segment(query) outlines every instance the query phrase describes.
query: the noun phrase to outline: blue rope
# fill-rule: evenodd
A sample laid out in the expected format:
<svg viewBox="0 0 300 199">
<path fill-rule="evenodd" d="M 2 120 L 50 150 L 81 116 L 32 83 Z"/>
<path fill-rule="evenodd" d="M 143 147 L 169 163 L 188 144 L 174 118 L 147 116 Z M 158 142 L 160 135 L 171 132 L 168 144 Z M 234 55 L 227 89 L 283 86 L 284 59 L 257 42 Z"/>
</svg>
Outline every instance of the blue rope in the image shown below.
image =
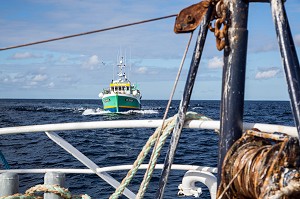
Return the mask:
<svg viewBox="0 0 300 199">
<path fill-rule="evenodd" d="M 10 169 L 10 167 L 2 152 L 1 151 L 0 149 L 0 159 L 1 159 L 5 169 Z"/>
</svg>

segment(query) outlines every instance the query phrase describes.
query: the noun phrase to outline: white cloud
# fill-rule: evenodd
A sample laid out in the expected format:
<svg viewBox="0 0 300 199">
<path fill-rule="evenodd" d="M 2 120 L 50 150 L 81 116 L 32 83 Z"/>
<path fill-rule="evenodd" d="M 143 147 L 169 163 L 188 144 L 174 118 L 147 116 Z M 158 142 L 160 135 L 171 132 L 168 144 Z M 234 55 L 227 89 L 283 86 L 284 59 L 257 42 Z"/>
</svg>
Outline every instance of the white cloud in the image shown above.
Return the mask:
<svg viewBox="0 0 300 199">
<path fill-rule="evenodd" d="M 39 75 L 35 75 L 32 79 L 32 81 L 38 82 L 46 80 L 48 78 L 47 75 L 37 74 Z"/>
<path fill-rule="evenodd" d="M 22 53 L 16 53 L 10 57 L 13 59 L 26 59 L 35 58 L 39 57 L 29 52 L 24 52 Z"/>
<path fill-rule="evenodd" d="M 262 71 L 257 72 L 255 76 L 255 79 L 267 79 L 275 77 L 280 71 L 278 68 L 270 68 L 270 69 Z"/>
<path fill-rule="evenodd" d="M 300 34 L 296 34 L 298 35 L 295 35 L 294 41 L 295 39 L 295 44 L 296 46 L 300 46 Z"/>
<path fill-rule="evenodd" d="M 39 85 L 39 83 L 42 87 L 44 83 L 42 83 L 48 79 L 47 75 L 42 74 L 38 74 L 36 75 L 27 75 L 26 77 L 26 81 L 25 79 L 26 83 L 25 88 L 27 88 L 38 87 Z"/>
<path fill-rule="evenodd" d="M 144 74 L 148 71 L 147 67 L 140 67 L 135 71 L 139 74 Z"/>
<path fill-rule="evenodd" d="M 37 84 L 37 82 L 33 81 L 32 82 L 28 82 L 28 86 L 36 86 Z"/>
<path fill-rule="evenodd" d="M 27 77 L 26 75 L 22 74 L 10 74 L 9 77 L 9 81 L 7 82 L 18 83 L 22 83 L 26 81 Z"/>
<path fill-rule="evenodd" d="M 54 88 L 55 86 L 54 82 L 50 82 L 47 86 L 49 87 L 47 88 Z"/>
<path fill-rule="evenodd" d="M 7 75 L 3 75 L 1 71 L 0 76 L 0 82 L 7 83 L 9 83 L 11 78 Z"/>
<path fill-rule="evenodd" d="M 60 79 L 64 82 L 71 82 L 72 81 L 72 77 L 68 75 L 62 75 L 64 76 L 59 76 L 59 80 Z"/>
<path fill-rule="evenodd" d="M 214 69 L 218 68 L 222 68 L 223 66 L 223 61 L 222 57 L 218 57 L 216 56 L 208 60 L 208 68 Z"/>
<path fill-rule="evenodd" d="M 59 61 L 64 63 L 68 61 L 68 57 L 63 55 L 61 57 L 60 55 Z"/>
<path fill-rule="evenodd" d="M 99 57 L 96 55 L 94 55 L 90 57 L 89 58 L 85 63 L 84 62 L 82 67 L 86 69 L 93 70 L 94 70 L 96 66 L 100 63 Z"/>
</svg>

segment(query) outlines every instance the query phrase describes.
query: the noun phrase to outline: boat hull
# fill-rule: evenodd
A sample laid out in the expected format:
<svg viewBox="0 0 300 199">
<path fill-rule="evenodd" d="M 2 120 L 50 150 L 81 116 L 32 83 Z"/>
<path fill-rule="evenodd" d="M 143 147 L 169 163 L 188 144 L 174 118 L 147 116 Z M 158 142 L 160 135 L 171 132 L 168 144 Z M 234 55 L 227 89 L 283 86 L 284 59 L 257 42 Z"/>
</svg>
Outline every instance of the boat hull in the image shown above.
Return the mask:
<svg viewBox="0 0 300 199">
<path fill-rule="evenodd" d="M 131 110 L 140 110 L 141 108 L 141 106 L 139 96 L 129 95 L 123 94 L 125 95 L 119 94 L 108 94 L 103 96 L 102 101 L 104 110 L 106 110 L 112 112 L 123 112 Z"/>
</svg>

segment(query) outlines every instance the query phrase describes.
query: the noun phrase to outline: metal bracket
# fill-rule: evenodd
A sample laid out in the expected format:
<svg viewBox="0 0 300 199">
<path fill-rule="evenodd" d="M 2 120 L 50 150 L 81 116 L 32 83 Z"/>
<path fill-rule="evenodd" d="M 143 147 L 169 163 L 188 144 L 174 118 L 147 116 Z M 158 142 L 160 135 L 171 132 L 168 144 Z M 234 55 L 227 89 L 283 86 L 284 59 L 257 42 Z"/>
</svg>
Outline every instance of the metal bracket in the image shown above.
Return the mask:
<svg viewBox="0 0 300 199">
<path fill-rule="evenodd" d="M 210 2 L 208 1 L 201 1 L 201 2 L 190 6 L 180 11 L 180 12 L 176 18 L 174 29 L 174 32 L 177 33 L 186 33 L 194 31 L 199 25 L 204 16 L 207 11 L 208 7 L 210 4 Z"/>
</svg>

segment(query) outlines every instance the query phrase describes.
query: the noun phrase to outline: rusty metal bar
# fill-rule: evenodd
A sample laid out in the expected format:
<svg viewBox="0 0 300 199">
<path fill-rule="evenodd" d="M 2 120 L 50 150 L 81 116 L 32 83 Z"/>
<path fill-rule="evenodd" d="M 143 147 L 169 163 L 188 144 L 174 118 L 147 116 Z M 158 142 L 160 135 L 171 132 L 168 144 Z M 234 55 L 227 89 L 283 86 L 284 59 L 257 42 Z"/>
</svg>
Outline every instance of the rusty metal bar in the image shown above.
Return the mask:
<svg viewBox="0 0 300 199">
<path fill-rule="evenodd" d="M 200 25 L 199 33 L 191 62 L 189 71 L 185 86 L 184 92 L 182 98 L 179 108 L 178 114 L 169 147 L 165 160 L 164 165 L 160 179 L 159 183 L 159 187 L 156 193 L 156 198 L 163 199 L 164 190 L 166 186 L 168 178 L 174 158 L 177 147 L 183 126 L 184 124 L 185 116 L 189 103 L 197 73 L 201 57 L 205 42 L 209 24 L 212 14 L 213 9 L 211 5 L 210 5 Z"/>
<path fill-rule="evenodd" d="M 228 24 L 229 24 L 227 45 L 225 46 L 224 53 L 224 64 L 222 84 L 222 91 L 220 125 L 219 153 L 218 168 L 218 183 L 221 179 L 222 164 L 227 152 L 235 141 L 241 137 L 242 133 L 243 125 L 244 95 L 247 49 L 248 32 L 247 28 L 248 10 L 248 2 L 241 0 L 227 0 L 223 2 L 227 5 L 229 11 L 227 12 Z"/>
<path fill-rule="evenodd" d="M 288 87 L 289 97 L 290 95 L 291 106 L 298 133 L 298 137 L 300 137 L 300 71 L 299 62 L 293 39 L 285 9 L 282 0 L 270 0 L 271 8 L 276 31 L 280 49 L 283 64 Z"/>
</svg>

